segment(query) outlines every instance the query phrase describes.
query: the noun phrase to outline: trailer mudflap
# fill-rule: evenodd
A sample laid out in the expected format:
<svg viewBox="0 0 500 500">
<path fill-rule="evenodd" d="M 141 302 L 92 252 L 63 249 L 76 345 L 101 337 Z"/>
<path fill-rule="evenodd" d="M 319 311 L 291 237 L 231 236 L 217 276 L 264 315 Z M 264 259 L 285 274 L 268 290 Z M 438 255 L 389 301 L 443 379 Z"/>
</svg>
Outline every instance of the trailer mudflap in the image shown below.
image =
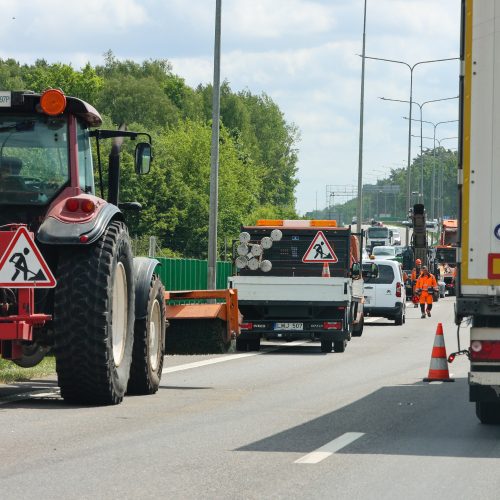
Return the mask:
<svg viewBox="0 0 500 500">
<path fill-rule="evenodd" d="M 216 352 L 226 351 L 230 344 L 239 334 L 242 317 L 238 309 L 238 295 L 236 289 L 219 290 L 171 291 L 164 292 L 166 301 L 219 300 L 224 302 L 214 303 L 193 303 L 166 305 L 166 318 L 170 325 L 166 337 L 167 352 L 181 354 L 188 354 Z M 180 336 L 193 337 L 203 337 L 204 333 L 211 334 L 211 324 L 218 330 L 225 328 L 223 332 L 219 331 L 216 337 L 220 342 L 215 342 L 213 349 L 209 346 L 197 347 L 195 340 L 190 346 L 188 340 L 180 342 Z"/>
</svg>

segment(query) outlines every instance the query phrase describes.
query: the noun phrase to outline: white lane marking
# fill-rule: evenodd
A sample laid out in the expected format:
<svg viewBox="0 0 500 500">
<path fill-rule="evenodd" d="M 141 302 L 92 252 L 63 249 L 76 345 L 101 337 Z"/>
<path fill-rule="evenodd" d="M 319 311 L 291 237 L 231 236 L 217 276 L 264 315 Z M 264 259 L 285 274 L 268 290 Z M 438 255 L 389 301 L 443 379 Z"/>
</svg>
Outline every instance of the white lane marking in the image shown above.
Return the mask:
<svg viewBox="0 0 500 500">
<path fill-rule="evenodd" d="M 287 343 L 282 346 L 269 348 L 262 351 L 249 352 L 247 353 L 233 354 L 226 356 L 195 362 L 180 365 L 163 369 L 162 374 L 170 373 L 215 364 L 243 358 L 255 356 L 278 350 L 283 348 L 305 344 L 305 341 L 296 341 Z"/>
<path fill-rule="evenodd" d="M 55 389 L 47 391 L 46 388 L 42 390 L 32 391 L 20 393 L 13 394 L 8 396 L 6 396 L 0 399 L 0 405 L 4 405 L 12 402 L 35 398 L 55 396 L 59 396 L 59 389 Z"/>
<path fill-rule="evenodd" d="M 294 463 L 307 464 L 315 464 L 320 462 L 346 446 L 350 444 L 364 435 L 364 433 L 354 432 L 348 432 L 331 441 L 320 448 L 304 456 L 294 462 Z"/>
</svg>

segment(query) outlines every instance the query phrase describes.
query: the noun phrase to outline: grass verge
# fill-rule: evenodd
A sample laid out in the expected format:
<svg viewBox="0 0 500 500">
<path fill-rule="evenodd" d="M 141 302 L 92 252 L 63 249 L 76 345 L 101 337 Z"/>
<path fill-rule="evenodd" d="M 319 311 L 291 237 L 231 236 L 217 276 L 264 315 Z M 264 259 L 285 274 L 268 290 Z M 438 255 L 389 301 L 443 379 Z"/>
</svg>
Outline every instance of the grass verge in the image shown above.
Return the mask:
<svg viewBox="0 0 500 500">
<path fill-rule="evenodd" d="M 52 356 L 47 356 L 36 366 L 32 368 L 22 368 L 10 361 L 0 359 L 0 383 L 9 383 L 29 380 L 46 376 L 55 373 L 55 358 Z"/>
</svg>

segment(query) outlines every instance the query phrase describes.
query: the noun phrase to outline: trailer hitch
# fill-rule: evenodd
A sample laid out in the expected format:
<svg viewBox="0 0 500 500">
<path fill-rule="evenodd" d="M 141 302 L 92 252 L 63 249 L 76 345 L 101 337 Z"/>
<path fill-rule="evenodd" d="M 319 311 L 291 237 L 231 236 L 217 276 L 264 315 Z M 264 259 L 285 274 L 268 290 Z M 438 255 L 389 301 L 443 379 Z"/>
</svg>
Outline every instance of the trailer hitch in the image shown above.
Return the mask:
<svg viewBox="0 0 500 500">
<path fill-rule="evenodd" d="M 462 355 L 466 355 L 469 360 L 470 358 L 470 353 L 468 349 L 466 350 L 461 350 L 450 354 L 447 359 L 450 364 L 454 361 L 456 356 Z"/>
</svg>

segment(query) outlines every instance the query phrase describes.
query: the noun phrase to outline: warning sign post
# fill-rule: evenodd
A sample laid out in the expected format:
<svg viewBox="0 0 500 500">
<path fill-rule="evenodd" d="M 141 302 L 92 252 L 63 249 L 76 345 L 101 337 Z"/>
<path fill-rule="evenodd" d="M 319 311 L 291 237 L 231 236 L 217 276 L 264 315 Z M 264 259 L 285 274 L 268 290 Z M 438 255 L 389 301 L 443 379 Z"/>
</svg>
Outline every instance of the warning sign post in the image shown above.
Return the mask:
<svg viewBox="0 0 500 500">
<path fill-rule="evenodd" d="M 56 281 L 41 253 L 37 247 L 26 227 L 20 227 L 14 234 L 7 247 L 0 259 L 0 287 L 19 288 L 38 287 L 52 288 L 56 286 Z"/>
<path fill-rule="evenodd" d="M 301 262 L 308 263 L 337 263 L 338 259 L 332 247 L 322 231 L 318 231 L 304 255 Z"/>
</svg>

